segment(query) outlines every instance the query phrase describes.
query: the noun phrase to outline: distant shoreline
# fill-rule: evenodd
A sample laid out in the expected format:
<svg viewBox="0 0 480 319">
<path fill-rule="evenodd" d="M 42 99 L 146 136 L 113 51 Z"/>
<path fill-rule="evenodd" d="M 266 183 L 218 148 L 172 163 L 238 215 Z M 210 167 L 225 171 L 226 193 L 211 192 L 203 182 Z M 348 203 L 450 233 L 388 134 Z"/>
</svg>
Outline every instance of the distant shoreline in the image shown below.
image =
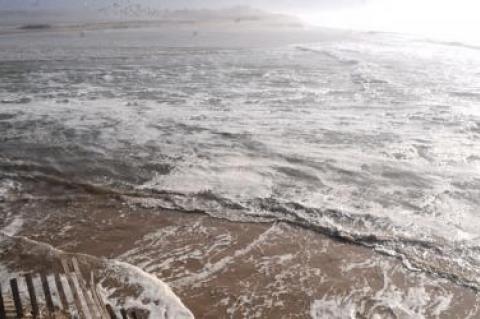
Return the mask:
<svg viewBox="0 0 480 319">
<path fill-rule="evenodd" d="M 26 24 L 21 26 L 17 29 L 24 30 L 43 30 L 50 29 L 52 26 L 49 24 Z"/>
<path fill-rule="evenodd" d="M 136 21 L 132 20 L 130 21 L 96 22 L 91 23 L 75 24 L 24 24 L 13 26 L 0 27 L 0 35 L 34 32 L 76 32 L 105 30 L 128 29 L 155 28 L 161 28 L 165 29 L 172 28 L 186 28 L 194 30 L 200 29 L 230 31 L 250 31 L 254 30 L 267 31 L 300 31 L 305 30 L 305 26 L 298 24 L 264 23 L 260 23 L 256 20 L 207 20 L 203 21 L 187 20 L 154 20 L 148 21 L 138 20 Z"/>
<path fill-rule="evenodd" d="M 79 16 L 79 13 L 57 13 L 44 11 L 40 12 L 30 11 L 0 11 L 0 33 L 9 33 L 35 31 L 81 30 L 130 28 L 147 27 L 183 26 L 200 27 L 206 26 L 211 27 L 241 29 L 269 29 L 276 30 L 301 29 L 306 26 L 302 20 L 294 16 L 267 12 L 247 7 L 240 7 L 220 10 L 180 10 L 172 11 L 166 10 L 142 12 L 120 10 L 113 8 L 105 8 L 97 12 Z"/>
</svg>

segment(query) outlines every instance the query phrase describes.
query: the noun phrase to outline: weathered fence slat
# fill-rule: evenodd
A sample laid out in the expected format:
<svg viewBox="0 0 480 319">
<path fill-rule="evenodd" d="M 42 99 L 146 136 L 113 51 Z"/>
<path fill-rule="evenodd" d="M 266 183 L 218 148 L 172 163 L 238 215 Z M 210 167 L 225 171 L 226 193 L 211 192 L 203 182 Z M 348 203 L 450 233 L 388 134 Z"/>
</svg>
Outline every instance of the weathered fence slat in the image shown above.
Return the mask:
<svg viewBox="0 0 480 319">
<path fill-rule="evenodd" d="M 61 261 L 65 274 L 68 283 L 73 296 L 74 302 L 80 317 L 85 319 L 85 317 L 79 296 L 72 278 L 70 275 L 69 267 L 67 261 L 63 258 Z"/>
<path fill-rule="evenodd" d="M 33 318 L 37 318 L 39 314 L 39 310 L 38 306 L 37 299 L 33 283 L 32 276 L 31 274 L 26 274 L 25 277 L 26 282 L 29 295 L 30 299 L 31 307 L 32 307 L 31 311 Z"/>
<path fill-rule="evenodd" d="M 14 301 L 15 307 L 17 313 L 17 317 L 20 318 L 24 317 L 23 316 L 23 308 L 19 293 L 17 279 L 15 278 L 10 280 L 10 284 Z"/>
<path fill-rule="evenodd" d="M 98 306 L 99 311 L 100 309 L 100 314 L 102 319 L 108 319 L 108 313 L 103 302 L 103 299 L 98 296 L 100 295 L 98 295 L 94 278 L 93 271 L 90 275 L 90 289 L 92 293 L 94 299 Z"/>
<path fill-rule="evenodd" d="M 86 319 L 92 319 L 92 316 L 85 297 L 80 285 L 79 279 L 75 272 L 71 272 L 70 275 L 73 280 L 75 287 L 76 290 L 81 302 L 82 310 Z"/>
<path fill-rule="evenodd" d="M 0 286 L 0 319 L 6 319 L 5 307 L 3 299 L 2 288 L 1 283 Z"/>
<path fill-rule="evenodd" d="M 111 305 L 105 303 L 99 290 L 99 286 L 95 282 L 94 274 L 90 272 L 90 280 L 85 280 L 82 274 L 77 258 L 73 257 L 70 262 L 67 258 L 60 260 L 65 273 L 53 272 L 53 279 L 44 272 L 40 272 L 37 278 L 35 274 L 27 273 L 19 276 L 10 280 L 11 295 L 0 286 L 0 319 L 15 318 L 20 319 L 27 315 L 28 318 L 39 319 L 53 319 L 60 315 L 56 312 L 61 310 L 72 319 L 115 319 L 119 318 Z M 138 319 L 138 315 L 134 310 L 121 308 L 119 314 L 122 319 Z M 39 283 L 42 286 L 43 294 L 39 291 Z M 27 292 L 24 292 L 24 288 L 23 282 L 26 283 Z M 59 299 L 58 305 L 54 304 L 54 296 L 56 303 Z M 19 288 L 19 283 L 22 289 L 21 294 Z M 67 298 L 73 297 L 73 302 Z M 55 298 L 58 291 L 58 300 Z M 37 282 L 38 277 L 40 282 Z"/>
<path fill-rule="evenodd" d="M 84 280 L 77 260 L 75 256 L 72 259 L 73 268 L 76 275 L 81 289 L 90 312 L 91 313 L 93 318 L 99 318 L 99 312 L 96 308 L 93 298 L 90 294 L 88 289 L 87 288 Z"/>
<path fill-rule="evenodd" d="M 41 280 L 46 303 L 47 309 L 50 315 L 51 316 L 55 311 L 53 302 L 50 289 L 46 275 L 43 273 L 41 273 L 40 276 Z"/>
<path fill-rule="evenodd" d="M 108 312 L 110 316 L 110 319 L 117 319 L 117 317 L 111 306 L 107 304 L 106 307 Z"/>
<path fill-rule="evenodd" d="M 65 292 L 59 273 L 55 272 L 54 274 L 55 282 L 59 296 L 59 297 L 63 310 L 68 311 L 69 308 L 68 303 Z"/>
<path fill-rule="evenodd" d="M 99 291 L 97 286 L 96 286 L 92 289 L 94 289 L 99 299 L 100 304 L 101 303 L 105 318 L 105 319 L 109 319 L 110 318 L 110 314 L 107 308 L 107 304 L 105 304 L 104 299 L 100 297 L 101 295 Z"/>
</svg>

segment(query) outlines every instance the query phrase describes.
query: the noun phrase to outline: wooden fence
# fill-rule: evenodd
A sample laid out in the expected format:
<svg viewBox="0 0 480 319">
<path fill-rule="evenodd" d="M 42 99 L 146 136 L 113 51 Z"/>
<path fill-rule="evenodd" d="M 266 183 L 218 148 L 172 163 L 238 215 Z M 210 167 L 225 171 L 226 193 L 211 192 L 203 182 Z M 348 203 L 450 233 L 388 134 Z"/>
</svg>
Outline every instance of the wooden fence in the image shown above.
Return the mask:
<svg viewBox="0 0 480 319">
<path fill-rule="evenodd" d="M 128 311 L 121 309 L 117 313 L 111 305 L 105 303 L 95 283 L 92 272 L 88 281 L 84 279 L 77 260 L 74 256 L 71 260 L 63 259 L 61 261 L 63 272 L 54 272 L 50 274 L 41 273 L 36 275 L 28 273 L 11 279 L 8 287 L 0 287 L 0 319 L 18 319 L 23 318 L 48 319 L 140 319 L 139 314 L 134 311 Z"/>
</svg>

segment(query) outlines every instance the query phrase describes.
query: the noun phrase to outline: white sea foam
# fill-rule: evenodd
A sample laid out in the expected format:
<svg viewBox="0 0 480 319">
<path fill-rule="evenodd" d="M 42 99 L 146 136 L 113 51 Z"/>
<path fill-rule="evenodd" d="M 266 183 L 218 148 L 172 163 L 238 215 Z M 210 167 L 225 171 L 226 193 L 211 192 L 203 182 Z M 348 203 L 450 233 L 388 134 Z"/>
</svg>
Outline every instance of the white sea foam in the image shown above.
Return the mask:
<svg viewBox="0 0 480 319">
<path fill-rule="evenodd" d="M 213 215 L 234 220 L 261 220 L 267 218 L 294 222 L 353 240 L 378 238 L 378 243 L 366 243 L 381 250 L 403 255 L 412 267 L 427 267 L 434 272 L 431 260 L 449 260 L 442 274 L 468 275 L 469 280 L 478 280 L 480 219 L 479 215 L 480 121 L 479 110 L 480 59 L 476 48 L 436 43 L 423 39 L 390 34 L 356 34 L 336 39 L 319 37 L 313 42 L 284 46 L 234 49 L 224 47 L 221 40 L 211 47 L 179 48 L 149 32 L 133 40 L 121 32 L 113 32 L 111 47 L 104 45 L 102 36 L 95 34 L 79 43 L 63 35 L 53 41 L 46 37 L 6 39 L 0 58 L 6 61 L 30 59 L 27 69 L 19 69 L 25 89 L 18 93 L 17 77 L 6 71 L 0 95 L 7 142 L 2 144 L 2 155 L 7 158 L 39 164 L 29 169 L 17 164 L 15 173 L 30 176 L 35 169 L 45 169 L 90 183 L 137 190 L 147 196 L 151 190 L 161 193 L 143 201 L 146 205 L 205 211 Z M 38 146 L 39 157 L 31 153 L 32 145 Z M 11 166 L 1 170 L 12 175 Z M 40 55 L 45 61 L 35 62 Z"/>
<path fill-rule="evenodd" d="M 206 263 L 201 271 L 179 279 L 173 282 L 172 285 L 176 286 L 180 286 L 193 285 L 212 276 L 216 273 L 224 269 L 228 268 L 229 265 L 235 262 L 235 260 L 249 253 L 254 249 L 267 238 L 273 232 L 278 231 L 277 226 L 273 225 L 263 233 L 258 236 L 255 240 L 250 243 L 245 247 L 237 250 L 230 256 L 225 257 L 214 263 Z"/>
<path fill-rule="evenodd" d="M 21 228 L 22 229 L 24 221 L 25 220 L 21 217 L 15 216 L 12 221 L 2 229 L 0 229 L 0 231 L 9 236 L 13 236 L 20 232 Z"/>
<path fill-rule="evenodd" d="M 8 198 L 9 194 L 10 194 L 15 191 L 19 191 L 19 184 L 14 181 L 15 180 L 7 179 L 4 179 L 0 180 L 0 202 Z"/>
<path fill-rule="evenodd" d="M 429 318 L 441 318 L 450 307 L 452 301 L 453 295 L 439 288 L 435 294 L 427 291 L 427 287 L 431 280 L 422 275 L 418 276 L 416 281 L 418 285 L 413 287 L 401 288 L 396 286 L 387 271 L 383 267 L 383 288 L 375 292 L 371 292 L 369 287 L 364 290 L 354 290 L 346 296 L 326 296 L 321 299 L 315 300 L 311 305 L 310 314 L 313 319 L 322 318 L 356 318 L 357 313 L 365 314 L 370 318 L 378 319 L 383 318 L 399 318 L 403 319 L 412 318 L 424 319 Z"/>
<path fill-rule="evenodd" d="M 139 268 L 127 263 L 118 261 L 111 261 L 111 267 L 115 270 L 115 275 L 121 278 L 130 285 L 137 285 L 141 287 L 140 295 L 134 298 L 130 297 L 126 298 L 125 303 L 125 307 L 132 308 L 143 309 L 148 310 L 150 314 L 150 318 L 161 319 L 175 318 L 182 319 L 189 319 L 194 318 L 193 314 L 185 307 L 181 301 L 172 291 L 167 285 L 156 277 L 145 272 Z M 108 299 L 115 299 L 107 290 L 106 295 Z"/>
<path fill-rule="evenodd" d="M 323 299 L 321 300 L 316 300 L 312 303 L 310 313 L 312 319 L 322 319 L 326 318 L 337 319 L 355 319 L 355 310 L 356 308 L 354 303 L 347 300 L 327 299 Z"/>
</svg>

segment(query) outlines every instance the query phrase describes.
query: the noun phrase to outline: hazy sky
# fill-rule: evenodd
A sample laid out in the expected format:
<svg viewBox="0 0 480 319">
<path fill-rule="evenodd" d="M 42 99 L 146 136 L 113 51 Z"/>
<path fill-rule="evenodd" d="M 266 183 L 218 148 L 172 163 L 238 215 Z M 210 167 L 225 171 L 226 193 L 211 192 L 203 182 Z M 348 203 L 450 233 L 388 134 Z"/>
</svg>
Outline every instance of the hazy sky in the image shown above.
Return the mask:
<svg viewBox="0 0 480 319">
<path fill-rule="evenodd" d="M 480 42 L 480 0 L 116 0 L 118 4 L 136 3 L 157 8 L 223 8 L 238 5 L 245 5 L 273 11 L 295 14 L 312 24 L 353 29 L 407 32 L 434 36 L 447 37 L 458 41 L 474 38 Z M 0 9 L 29 9 L 34 10 L 47 9 L 79 11 L 83 8 L 92 9 L 103 7 L 108 4 L 112 4 L 114 0 L 0 0 Z"/>
<path fill-rule="evenodd" d="M 364 5 L 355 7 L 344 7 L 337 10 L 322 10 L 305 13 L 305 17 L 312 22 L 355 29 L 364 29 L 405 32 L 427 35 L 461 41 L 470 40 L 480 41 L 480 0 L 369 0 Z"/>
<path fill-rule="evenodd" d="M 345 7 L 363 3 L 367 0 L 115 0 L 22 0 L 0 0 L 0 6 L 5 9 L 23 9 L 30 8 L 57 9 L 89 7 L 100 7 L 110 3 L 116 2 L 120 4 L 125 3 L 135 3 L 160 8 L 199 8 L 226 7 L 238 5 L 247 5 L 264 8 L 270 8 L 276 10 L 285 10 L 298 8 L 311 9 L 334 8 Z"/>
</svg>

